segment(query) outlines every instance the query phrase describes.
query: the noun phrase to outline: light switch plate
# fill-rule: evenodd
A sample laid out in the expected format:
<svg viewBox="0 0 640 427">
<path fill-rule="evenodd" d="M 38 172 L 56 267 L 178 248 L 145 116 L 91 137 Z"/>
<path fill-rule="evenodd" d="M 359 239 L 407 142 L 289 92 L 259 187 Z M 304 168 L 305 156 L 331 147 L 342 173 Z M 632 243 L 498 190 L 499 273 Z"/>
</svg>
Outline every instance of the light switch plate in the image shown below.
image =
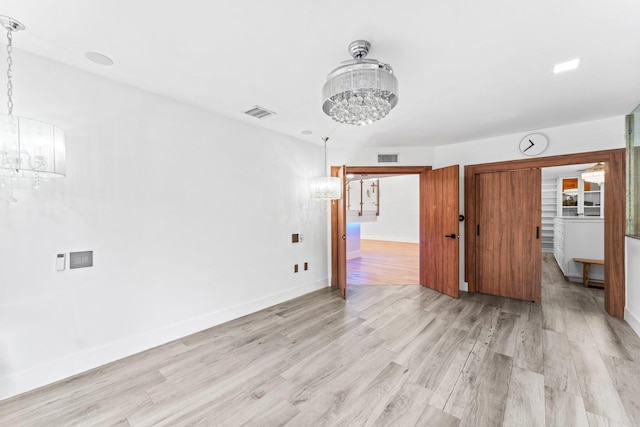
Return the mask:
<svg viewBox="0 0 640 427">
<path fill-rule="evenodd" d="M 63 271 L 65 270 L 66 260 L 66 254 L 62 253 L 61 254 L 57 254 L 56 259 L 56 271 Z"/>
<path fill-rule="evenodd" d="M 72 269 L 89 267 L 93 266 L 93 251 L 83 251 L 81 252 L 72 252 L 69 254 L 70 256 L 69 268 Z"/>
</svg>

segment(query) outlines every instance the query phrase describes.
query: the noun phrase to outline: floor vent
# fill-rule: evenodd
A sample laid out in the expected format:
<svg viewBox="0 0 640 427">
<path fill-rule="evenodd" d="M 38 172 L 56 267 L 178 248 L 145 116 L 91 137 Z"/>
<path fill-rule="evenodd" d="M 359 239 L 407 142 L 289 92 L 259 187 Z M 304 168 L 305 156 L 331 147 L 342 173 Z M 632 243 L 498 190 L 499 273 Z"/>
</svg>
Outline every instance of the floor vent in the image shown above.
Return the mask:
<svg viewBox="0 0 640 427">
<path fill-rule="evenodd" d="M 246 114 L 259 119 L 261 119 L 277 114 L 274 112 L 266 109 L 257 105 L 252 108 L 244 112 Z"/>
<path fill-rule="evenodd" d="M 378 154 L 378 163 L 398 163 L 398 154 Z"/>
</svg>

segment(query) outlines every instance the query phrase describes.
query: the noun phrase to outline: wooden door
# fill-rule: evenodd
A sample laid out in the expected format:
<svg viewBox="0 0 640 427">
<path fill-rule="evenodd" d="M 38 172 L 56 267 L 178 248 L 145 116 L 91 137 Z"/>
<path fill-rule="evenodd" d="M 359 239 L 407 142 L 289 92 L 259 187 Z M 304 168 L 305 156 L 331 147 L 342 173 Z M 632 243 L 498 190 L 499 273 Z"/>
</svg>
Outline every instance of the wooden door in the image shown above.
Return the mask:
<svg viewBox="0 0 640 427">
<path fill-rule="evenodd" d="M 444 294 L 457 298 L 459 294 L 459 166 L 455 165 L 444 168 L 426 171 L 421 182 L 421 208 L 424 219 L 421 223 L 421 239 L 424 267 L 422 273 L 421 284 Z"/>
<path fill-rule="evenodd" d="M 523 300 L 541 302 L 541 170 L 536 168 L 510 171 L 481 173 L 476 176 L 476 280 L 478 292 Z"/>
<path fill-rule="evenodd" d="M 342 297 L 346 299 L 347 275 L 346 223 L 346 177 L 345 166 L 337 167 L 331 166 L 331 175 L 340 178 L 342 182 L 342 198 L 338 200 L 331 200 L 331 222 L 332 262 L 331 287 L 340 290 Z"/>
</svg>

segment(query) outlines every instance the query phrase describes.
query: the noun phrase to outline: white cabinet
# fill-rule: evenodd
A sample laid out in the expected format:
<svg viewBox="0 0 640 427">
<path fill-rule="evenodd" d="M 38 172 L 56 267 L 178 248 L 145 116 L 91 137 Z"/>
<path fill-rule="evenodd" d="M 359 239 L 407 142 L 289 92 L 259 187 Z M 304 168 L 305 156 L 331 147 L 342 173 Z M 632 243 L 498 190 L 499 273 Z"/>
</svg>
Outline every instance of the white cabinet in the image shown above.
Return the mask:
<svg viewBox="0 0 640 427">
<path fill-rule="evenodd" d="M 574 262 L 573 258 L 599 259 L 604 261 L 604 218 L 571 218 L 555 217 L 554 222 L 554 255 L 564 275 L 570 280 L 582 283 L 582 264 Z M 589 277 L 597 281 L 604 281 L 604 270 L 602 265 L 591 265 Z"/>
<path fill-rule="evenodd" d="M 570 217 L 580 216 L 593 217 L 604 217 L 604 185 L 600 185 L 593 183 L 583 181 L 581 177 L 575 176 L 558 178 L 558 188 L 557 211 L 557 216 Z"/>
</svg>

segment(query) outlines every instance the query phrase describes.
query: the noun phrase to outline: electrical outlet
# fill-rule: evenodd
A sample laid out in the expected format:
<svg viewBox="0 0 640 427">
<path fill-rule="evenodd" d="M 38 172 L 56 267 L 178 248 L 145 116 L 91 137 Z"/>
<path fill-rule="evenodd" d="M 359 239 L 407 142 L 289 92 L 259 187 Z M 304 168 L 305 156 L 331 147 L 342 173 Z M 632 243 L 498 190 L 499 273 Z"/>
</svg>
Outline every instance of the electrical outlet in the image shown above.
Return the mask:
<svg viewBox="0 0 640 427">
<path fill-rule="evenodd" d="M 304 265 L 304 270 L 307 271 L 308 269 L 308 262 L 305 262 Z"/>
<path fill-rule="evenodd" d="M 294 273 L 297 273 L 298 271 L 298 264 L 295 264 L 294 267 Z"/>
</svg>

